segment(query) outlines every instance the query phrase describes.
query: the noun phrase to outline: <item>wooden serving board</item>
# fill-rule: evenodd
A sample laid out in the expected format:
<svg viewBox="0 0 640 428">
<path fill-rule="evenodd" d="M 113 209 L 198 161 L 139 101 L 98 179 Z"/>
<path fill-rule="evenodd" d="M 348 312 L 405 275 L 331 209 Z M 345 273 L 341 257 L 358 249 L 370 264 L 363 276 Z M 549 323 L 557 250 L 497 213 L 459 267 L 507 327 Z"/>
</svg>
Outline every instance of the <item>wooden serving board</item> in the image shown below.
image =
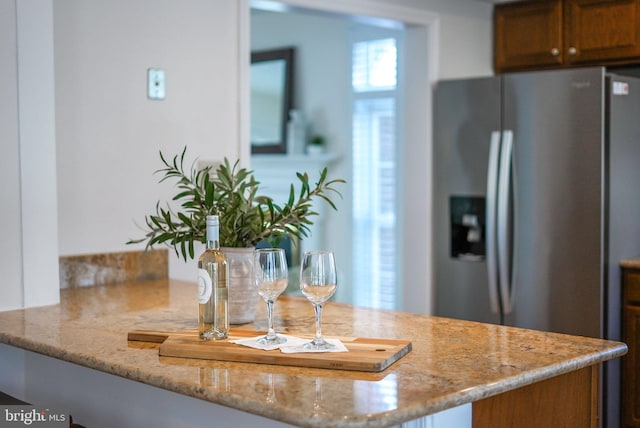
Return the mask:
<svg viewBox="0 0 640 428">
<path fill-rule="evenodd" d="M 285 354 L 277 350 L 268 351 L 251 348 L 229 342 L 229 340 L 258 336 L 265 333 L 251 330 L 231 329 L 229 339 L 216 341 L 204 341 L 199 339 L 197 332 L 193 331 L 181 332 L 170 332 L 137 330 L 128 333 L 128 340 L 161 343 L 159 350 L 159 356 L 218 360 L 225 361 L 258 363 L 267 364 L 375 372 L 382 371 L 411 351 L 412 347 L 411 342 L 406 340 L 342 337 L 333 337 L 340 339 L 350 352 L 304 353 Z M 299 337 L 313 337 L 295 334 Z"/>
</svg>

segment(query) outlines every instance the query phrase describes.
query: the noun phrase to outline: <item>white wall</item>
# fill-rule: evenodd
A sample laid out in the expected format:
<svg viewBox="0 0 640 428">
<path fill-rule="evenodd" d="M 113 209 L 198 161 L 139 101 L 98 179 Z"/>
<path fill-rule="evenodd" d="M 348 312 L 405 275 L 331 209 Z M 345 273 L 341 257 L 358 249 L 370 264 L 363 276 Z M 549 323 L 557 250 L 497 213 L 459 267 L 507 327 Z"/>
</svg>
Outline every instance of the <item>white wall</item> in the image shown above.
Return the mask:
<svg viewBox="0 0 640 428">
<path fill-rule="evenodd" d="M 153 212 L 157 200 L 170 200 L 174 190 L 173 182 L 158 184 L 161 175 L 151 174 L 161 166 L 158 150 L 171 157 L 188 145 L 188 167 L 196 156 L 210 160 L 239 159 L 241 151 L 239 95 L 239 55 L 241 43 L 238 28 L 241 2 L 234 0 L 213 1 L 205 0 L 169 1 L 143 0 L 56 0 L 55 5 L 55 50 L 59 223 L 59 255 L 140 249 L 144 246 L 125 246 L 126 240 L 144 235 L 133 222 L 144 225 L 144 215 Z M 146 71 L 151 67 L 164 69 L 166 73 L 166 99 L 161 101 L 149 100 L 146 94 Z M 170 276 L 192 279 L 194 267 L 179 260 L 170 260 Z"/>
<path fill-rule="evenodd" d="M 15 0 L 0 0 L 0 68 L 0 142 L 2 153 L 0 157 L 0 179 L 3 184 L 0 188 L 0 197 L 2 201 L 0 208 L 0 221 L 5 227 L 3 239 L 0 239 L 0 268 L 3 278 L 1 287 L 2 295 L 0 302 L 0 309 L 11 309 L 21 307 L 23 303 L 22 298 L 22 250 L 20 192 L 20 159 L 19 155 L 17 69 L 17 49 L 15 13 Z"/>
<path fill-rule="evenodd" d="M 493 51 L 491 42 L 492 38 L 492 20 L 442 14 L 440 24 L 440 40 L 439 51 L 440 65 L 437 79 L 447 79 L 486 76 L 493 75 L 492 59 Z"/>
<path fill-rule="evenodd" d="M 437 73 L 433 78 L 438 79 L 443 79 L 486 76 L 493 74 L 493 53 L 492 42 L 493 38 L 492 5 L 475 0 L 397 0 L 397 3 L 409 7 L 430 11 L 438 15 L 438 34 Z"/>
<path fill-rule="evenodd" d="M 0 5 L 0 122 L 0 140 L 2 144 L 2 160 L 0 166 L 2 182 L 0 218 L 4 229 L 3 237 L 0 241 L 0 266 L 3 277 L 0 310 L 51 304 L 59 302 L 57 243 L 57 215 L 55 191 L 55 143 L 52 23 L 52 1 L 30 2 L 18 2 L 14 0 L 1 0 Z"/>
</svg>

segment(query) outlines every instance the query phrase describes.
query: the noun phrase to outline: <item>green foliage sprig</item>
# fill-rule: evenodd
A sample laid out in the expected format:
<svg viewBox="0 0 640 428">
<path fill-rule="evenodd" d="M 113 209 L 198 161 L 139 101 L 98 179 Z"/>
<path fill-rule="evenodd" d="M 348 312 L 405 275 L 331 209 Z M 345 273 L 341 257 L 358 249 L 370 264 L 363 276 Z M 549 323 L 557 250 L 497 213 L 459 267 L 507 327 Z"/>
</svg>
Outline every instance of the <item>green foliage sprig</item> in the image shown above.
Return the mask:
<svg viewBox="0 0 640 428">
<path fill-rule="evenodd" d="M 185 147 L 180 155 L 175 155 L 170 163 L 160 151 L 160 157 L 164 167 L 154 172 L 164 174 L 160 181 L 175 180 L 178 192 L 171 200 L 180 203 L 181 210 L 175 212 L 167 203 L 165 209 L 157 202 L 154 214 L 145 216 L 147 232 L 143 238 L 129 240 L 127 244 L 146 242 L 147 250 L 157 244 L 165 244 L 174 249 L 177 255 L 185 260 L 194 258 L 194 243 L 206 241 L 206 215 L 219 214 L 220 228 L 220 245 L 224 247 L 254 247 L 259 241 L 267 240 L 276 246 L 284 237 L 301 239 L 307 236 L 313 223 L 310 218 L 319 214 L 313 208 L 313 201 L 318 198 L 327 202 L 333 209 L 338 210 L 331 198 L 334 194 L 341 195 L 333 185 L 346 182 L 342 179 L 327 180 L 327 167 L 322 170 L 318 181 L 311 188 L 308 173 L 296 173 L 300 186 L 299 192 L 291 183 L 288 200 L 282 205 L 276 204 L 271 197 L 258 195 L 259 183 L 247 168 L 239 168 L 238 160 L 232 166 L 227 158 L 214 172 L 211 166 L 198 170 L 194 162 L 188 172 L 184 169 Z"/>
</svg>

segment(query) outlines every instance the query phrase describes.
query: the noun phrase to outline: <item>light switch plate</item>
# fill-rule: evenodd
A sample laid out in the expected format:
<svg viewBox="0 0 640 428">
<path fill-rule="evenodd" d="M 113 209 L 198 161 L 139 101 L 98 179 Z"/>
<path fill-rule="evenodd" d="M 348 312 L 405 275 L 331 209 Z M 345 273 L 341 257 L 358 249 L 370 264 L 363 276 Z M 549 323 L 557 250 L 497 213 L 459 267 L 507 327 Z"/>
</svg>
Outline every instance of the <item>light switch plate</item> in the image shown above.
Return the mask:
<svg viewBox="0 0 640 428">
<path fill-rule="evenodd" d="M 153 68 L 149 68 L 147 73 L 148 81 L 148 98 L 152 100 L 161 100 L 165 99 L 165 72 L 163 69 Z"/>
</svg>

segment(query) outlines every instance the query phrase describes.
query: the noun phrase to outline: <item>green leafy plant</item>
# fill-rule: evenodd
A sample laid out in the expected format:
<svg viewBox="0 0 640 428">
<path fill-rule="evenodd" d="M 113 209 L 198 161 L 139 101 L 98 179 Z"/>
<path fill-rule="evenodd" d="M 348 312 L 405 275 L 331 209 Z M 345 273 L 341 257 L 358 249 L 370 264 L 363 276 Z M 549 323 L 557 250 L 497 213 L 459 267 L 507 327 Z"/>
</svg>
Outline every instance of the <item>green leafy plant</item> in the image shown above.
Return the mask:
<svg viewBox="0 0 640 428">
<path fill-rule="evenodd" d="M 324 146 L 325 142 L 325 140 L 323 136 L 319 135 L 315 135 L 309 140 L 309 144 L 311 145 L 318 146 Z"/>
<path fill-rule="evenodd" d="M 127 244 L 146 242 L 147 250 L 157 244 L 166 244 L 185 260 L 194 258 L 194 242 L 206 242 L 206 215 L 219 214 L 220 228 L 220 245 L 224 247 L 252 247 L 265 239 L 276 246 L 284 237 L 301 239 L 307 236 L 313 223 L 311 218 L 319 214 L 313 208 L 313 201 L 318 198 L 327 202 L 333 209 L 337 209 L 330 196 L 341 195 L 334 185 L 346 182 L 342 179 L 327 180 L 327 168 L 323 169 L 317 182 L 311 187 L 307 173 L 296 173 L 300 186 L 298 192 L 291 183 L 288 200 L 279 206 L 269 197 L 258 194 L 260 184 L 246 168 L 240 168 L 238 160 L 232 166 L 227 158 L 214 172 L 211 166 L 199 169 L 194 162 L 188 171 L 184 169 L 185 147 L 180 155 L 175 155 L 169 163 L 160 150 L 160 157 L 164 167 L 154 172 L 164 174 L 160 181 L 175 180 L 178 193 L 171 199 L 180 205 L 181 210 L 173 210 L 167 202 L 166 208 L 157 202 L 154 214 L 145 216 L 146 232 L 144 238 L 128 240 Z"/>
</svg>

